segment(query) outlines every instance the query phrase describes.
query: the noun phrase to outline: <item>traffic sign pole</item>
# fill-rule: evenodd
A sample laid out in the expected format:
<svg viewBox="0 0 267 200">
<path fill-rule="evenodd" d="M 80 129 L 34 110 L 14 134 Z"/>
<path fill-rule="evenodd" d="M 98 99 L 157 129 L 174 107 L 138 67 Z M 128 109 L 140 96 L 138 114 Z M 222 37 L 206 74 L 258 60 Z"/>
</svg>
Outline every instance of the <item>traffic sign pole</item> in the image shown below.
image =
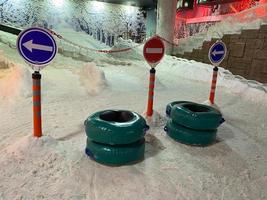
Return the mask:
<svg viewBox="0 0 267 200">
<path fill-rule="evenodd" d="M 149 87 L 148 97 L 147 112 L 148 113 L 146 113 L 148 117 L 151 117 L 153 114 L 153 106 L 154 92 L 155 80 L 155 76 L 156 70 L 153 68 L 151 68 L 150 71 Z"/>
<path fill-rule="evenodd" d="M 217 81 L 218 69 L 219 64 L 223 61 L 226 56 L 227 50 L 225 43 L 222 42 L 222 41 L 218 41 L 215 43 L 210 47 L 208 56 L 210 61 L 213 66 L 215 66 L 213 69 L 213 73 L 211 87 L 209 98 L 210 103 L 214 105 L 215 93 Z"/>
<path fill-rule="evenodd" d="M 165 49 L 163 41 L 158 37 L 153 37 L 145 43 L 143 50 L 143 54 L 145 59 L 151 67 L 150 71 L 149 86 L 148 99 L 146 116 L 150 118 L 153 114 L 153 103 L 154 95 L 155 79 L 155 75 L 156 71 L 155 68 L 162 58 L 163 58 Z"/>
<path fill-rule="evenodd" d="M 209 99 L 212 105 L 213 103 L 214 105 L 215 93 L 217 81 L 218 69 L 219 68 L 215 66 L 213 69 L 213 74 L 210 93 Z"/>
<path fill-rule="evenodd" d="M 36 137 L 41 137 L 42 135 L 42 125 L 41 106 L 41 74 L 37 71 L 35 71 L 32 75 L 32 79 L 33 83 L 32 87 L 33 97 L 33 135 Z"/>
<path fill-rule="evenodd" d="M 46 30 L 42 28 L 37 27 L 33 27 L 25 30 L 20 33 L 17 39 L 17 49 L 19 53 L 23 58 L 35 71 L 32 75 L 32 80 L 33 86 L 32 84 L 33 98 L 33 135 L 36 137 L 42 137 L 42 127 L 41 104 L 41 75 L 39 72 L 42 68 L 48 65 L 54 58 L 57 52 L 57 46 L 56 42 L 51 34 Z"/>
</svg>

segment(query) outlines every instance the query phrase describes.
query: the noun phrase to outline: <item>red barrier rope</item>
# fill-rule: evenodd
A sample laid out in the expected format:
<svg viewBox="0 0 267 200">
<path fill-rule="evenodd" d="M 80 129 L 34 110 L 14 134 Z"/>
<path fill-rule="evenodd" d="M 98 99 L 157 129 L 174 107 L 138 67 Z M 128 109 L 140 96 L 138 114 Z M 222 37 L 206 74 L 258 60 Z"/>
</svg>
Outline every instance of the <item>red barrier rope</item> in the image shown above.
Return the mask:
<svg viewBox="0 0 267 200">
<path fill-rule="evenodd" d="M 53 35 L 54 35 L 60 39 L 64 38 L 63 37 L 52 30 L 48 29 L 45 30 L 47 30 Z"/>
<path fill-rule="evenodd" d="M 76 46 L 82 49 L 86 49 L 87 50 L 101 53 L 105 53 L 109 54 L 123 52 L 129 51 L 138 47 L 144 44 L 147 40 L 146 40 L 142 43 L 133 47 L 129 48 L 122 49 L 110 50 L 104 50 L 94 49 L 86 47 L 76 44 L 71 41 L 66 39 L 62 36 L 54 31 L 49 29 L 47 29 L 51 34 L 64 41 L 68 43 L 74 45 L 72 46 Z M 158 35 L 155 36 L 161 39 L 169 44 L 173 46 L 177 46 L 179 45 L 172 43 L 174 42 L 171 42 L 164 38 Z"/>
<path fill-rule="evenodd" d="M 132 48 L 125 48 L 125 49 L 111 50 L 96 50 L 97 52 L 104 53 L 112 53 L 123 52 L 128 51 L 134 49 Z"/>
</svg>

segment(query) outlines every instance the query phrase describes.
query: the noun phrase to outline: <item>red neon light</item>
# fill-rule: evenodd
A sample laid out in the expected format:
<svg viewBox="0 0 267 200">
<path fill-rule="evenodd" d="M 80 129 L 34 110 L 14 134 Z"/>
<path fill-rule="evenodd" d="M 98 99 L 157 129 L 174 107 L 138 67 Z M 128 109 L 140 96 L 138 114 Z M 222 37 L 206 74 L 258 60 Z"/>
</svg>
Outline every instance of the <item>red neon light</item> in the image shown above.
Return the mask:
<svg viewBox="0 0 267 200">
<path fill-rule="evenodd" d="M 209 21 L 219 21 L 224 17 L 226 17 L 234 13 L 237 13 L 243 10 L 247 9 L 251 7 L 255 4 L 255 0 L 231 0 L 231 3 L 225 3 L 230 0 L 213 1 L 213 4 L 217 2 L 217 3 L 221 3 L 220 10 L 214 10 L 214 6 L 210 4 L 197 4 L 195 0 L 194 4 L 194 8 L 190 10 L 179 10 L 176 15 L 176 21 L 182 21 L 188 23 L 197 23 Z M 257 15 L 261 16 L 266 14 L 266 11 L 264 9 L 257 11 Z M 262 4 L 267 3 L 267 0 L 262 0 L 257 3 L 258 4 Z M 219 14 L 214 15 L 214 11 Z M 210 16 L 210 20 L 209 19 Z"/>
</svg>

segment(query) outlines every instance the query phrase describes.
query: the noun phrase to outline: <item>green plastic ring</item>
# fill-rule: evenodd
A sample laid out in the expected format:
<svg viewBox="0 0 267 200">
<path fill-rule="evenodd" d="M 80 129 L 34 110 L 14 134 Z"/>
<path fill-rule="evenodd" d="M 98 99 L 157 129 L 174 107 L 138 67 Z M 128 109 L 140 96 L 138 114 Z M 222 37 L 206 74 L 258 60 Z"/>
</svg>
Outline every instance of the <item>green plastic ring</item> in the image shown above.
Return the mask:
<svg viewBox="0 0 267 200">
<path fill-rule="evenodd" d="M 178 104 L 185 103 L 192 103 L 194 102 L 184 101 L 175 101 L 173 102 L 172 102 L 168 104 L 167 103 L 166 110 L 166 115 L 169 117 L 171 113 L 172 108 L 176 105 Z"/>
<path fill-rule="evenodd" d="M 173 107 L 171 111 L 171 119 L 172 119 L 174 123 L 184 126 L 191 129 L 200 130 L 213 130 L 217 129 L 220 125 L 222 120 L 222 115 L 219 111 L 214 108 L 210 106 L 200 104 L 192 103 L 182 103 Z"/>
<path fill-rule="evenodd" d="M 129 144 L 137 141 L 144 137 L 145 134 L 148 127 L 144 118 L 138 114 L 134 112 L 122 110 L 104 110 L 106 111 L 101 111 L 94 114 L 88 118 L 85 122 L 85 129 L 87 137 L 91 140 L 96 142 L 113 145 L 122 144 Z"/>
<path fill-rule="evenodd" d="M 94 142 L 89 139 L 87 139 L 87 141 L 86 152 L 90 151 L 90 155 L 88 155 L 96 161 L 103 164 L 110 165 L 123 165 L 128 164 L 135 163 L 144 159 L 145 145 L 145 141 L 146 140 L 142 139 L 134 143 L 126 145 L 108 145 Z"/>
<path fill-rule="evenodd" d="M 180 125 L 178 125 L 172 122 L 172 120 L 169 120 L 166 125 L 165 129 L 168 135 L 175 140 L 182 143 L 191 145 L 202 146 L 206 146 L 214 142 L 216 138 L 216 136 L 217 130 L 207 131 L 201 131 L 189 129 Z"/>
</svg>

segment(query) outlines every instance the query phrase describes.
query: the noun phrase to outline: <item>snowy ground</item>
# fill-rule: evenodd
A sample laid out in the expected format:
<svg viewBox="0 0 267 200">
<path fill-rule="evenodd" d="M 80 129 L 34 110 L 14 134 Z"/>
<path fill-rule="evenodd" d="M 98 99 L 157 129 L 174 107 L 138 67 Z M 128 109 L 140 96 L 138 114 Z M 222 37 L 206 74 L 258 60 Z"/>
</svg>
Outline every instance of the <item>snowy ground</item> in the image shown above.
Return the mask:
<svg viewBox="0 0 267 200">
<path fill-rule="evenodd" d="M 15 199 L 97 199 L 101 200 L 122 199 L 150 200 L 198 199 L 267 199 L 267 114 L 267 99 L 266 86 L 252 81 L 248 82 L 240 77 L 234 77 L 228 72 L 220 69 L 216 98 L 216 102 L 223 113 L 226 121 L 219 129 L 216 143 L 204 148 L 187 146 L 176 142 L 169 138 L 163 131 L 163 124 L 157 127 L 151 127 L 146 139 L 145 161 L 134 165 L 118 167 L 109 167 L 98 164 L 90 160 L 84 153 L 86 138 L 84 131 L 83 122 L 88 116 L 96 111 L 111 108 L 129 109 L 142 114 L 146 107 L 149 67 L 143 60 L 129 60 L 126 65 L 122 65 L 100 62 L 96 64 L 77 61 L 59 54 L 53 63 L 42 71 L 42 93 L 43 131 L 45 136 L 40 139 L 32 139 L 32 126 L 31 73 L 17 53 L 15 49 L 11 49 L 7 44 L 0 43 L 1 54 L 0 61 L 4 60 L 9 69 L 0 69 L 0 199 L 8 200 Z M 209 92 L 212 67 L 205 64 L 165 56 L 164 60 L 157 68 L 157 78 L 155 96 L 155 110 L 164 116 L 166 103 L 176 100 L 188 100 L 201 103 L 207 100 Z"/>
</svg>

